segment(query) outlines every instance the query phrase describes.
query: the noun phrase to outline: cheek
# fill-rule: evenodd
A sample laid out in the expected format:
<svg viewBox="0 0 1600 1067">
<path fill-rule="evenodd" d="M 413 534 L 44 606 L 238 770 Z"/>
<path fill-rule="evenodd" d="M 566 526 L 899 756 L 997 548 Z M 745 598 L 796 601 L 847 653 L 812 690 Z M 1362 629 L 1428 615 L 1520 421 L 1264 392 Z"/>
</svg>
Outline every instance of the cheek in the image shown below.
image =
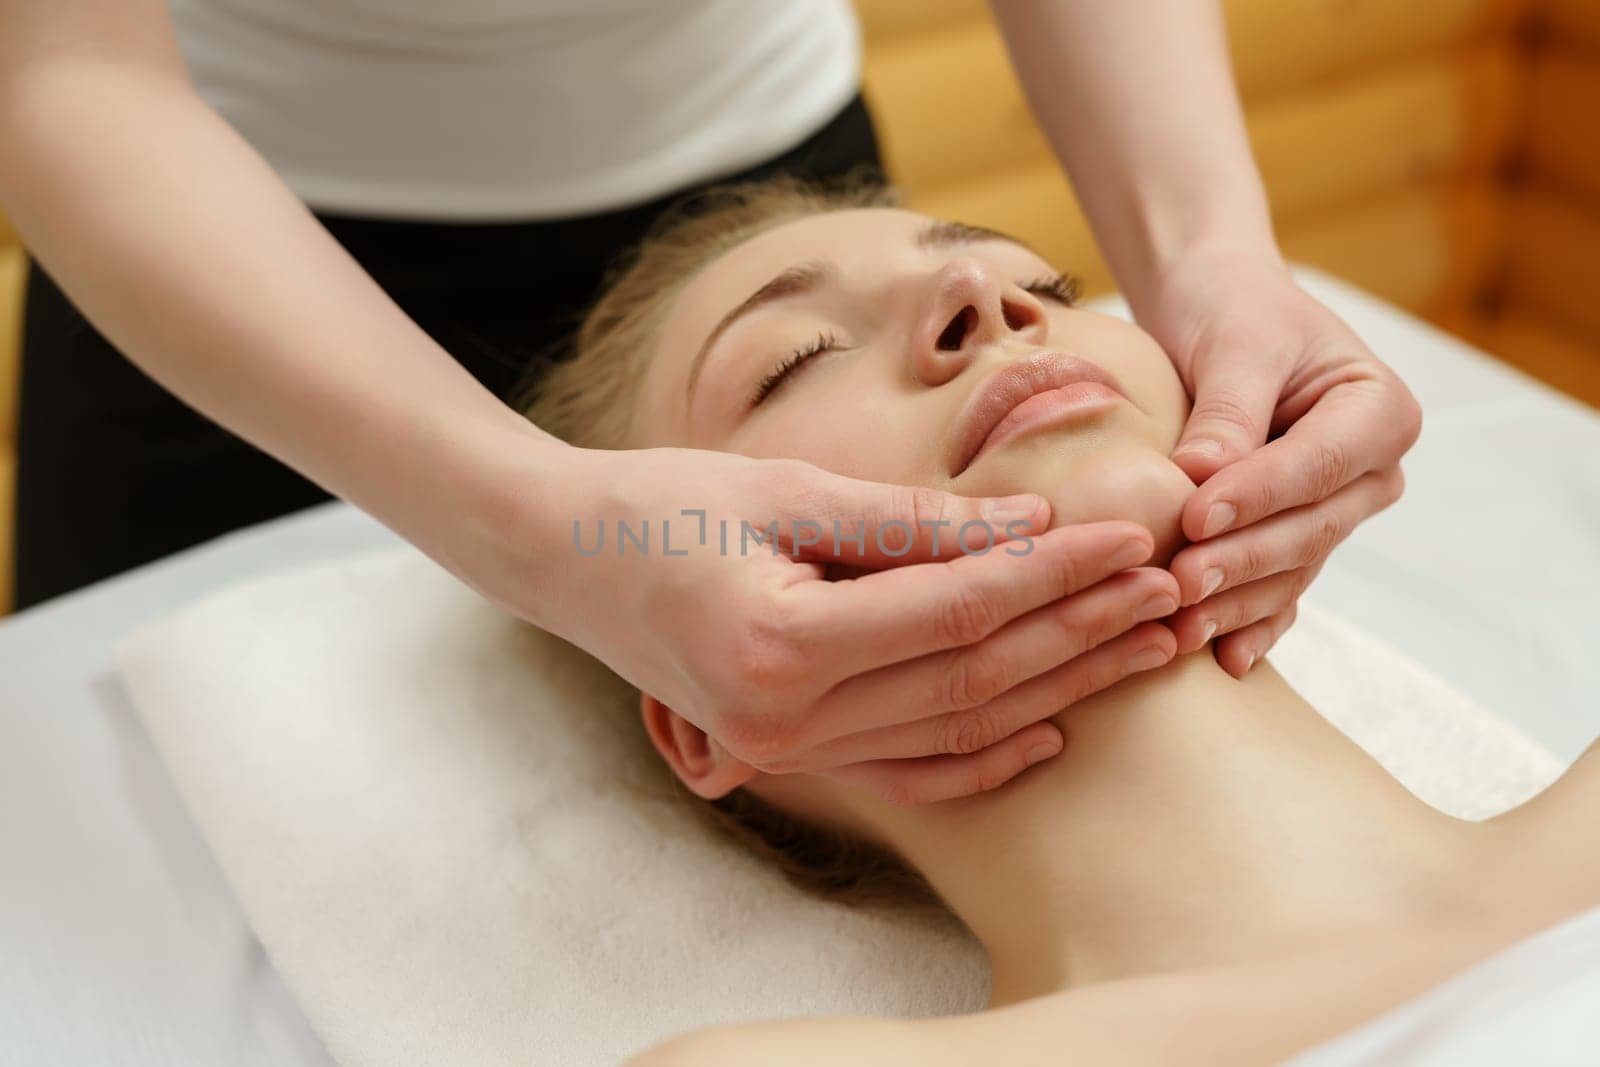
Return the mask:
<svg viewBox="0 0 1600 1067">
<path fill-rule="evenodd" d="M 1012 447 L 974 467 L 960 490 L 971 495 L 1004 495 L 1023 492 L 1040 492 L 1052 505 L 1051 527 L 1107 520 L 1132 520 L 1150 530 L 1156 548 L 1150 565 L 1164 566 L 1184 543 L 1180 522 L 1181 511 L 1194 489 L 1194 483 L 1160 451 L 1154 450 L 1139 436 L 1128 434 L 1094 441 L 1082 435 L 1044 436 L 1024 447 Z"/>
<path fill-rule="evenodd" d="M 1149 415 L 1155 435 L 1153 446 L 1168 452 L 1176 445 L 1190 410 L 1190 400 L 1174 365 L 1159 344 L 1142 329 L 1118 319 L 1096 315 L 1089 323 L 1079 323 L 1074 340 L 1082 339 L 1085 357 L 1102 359 L 1104 365 L 1117 376 L 1135 400 Z"/>
<path fill-rule="evenodd" d="M 916 405 L 889 398 L 881 384 L 852 381 L 854 376 L 842 375 L 830 381 L 798 383 L 788 396 L 775 399 L 734 434 L 723 447 L 727 450 L 754 457 L 800 459 L 826 470 L 856 478 L 900 484 L 926 484 L 935 476 L 926 445 L 929 428 L 914 417 Z"/>
<path fill-rule="evenodd" d="M 1045 494 L 1052 503 L 1052 526 L 1118 519 L 1135 521 L 1151 532 L 1156 548 L 1149 565 L 1165 566 L 1186 542 L 1181 532 L 1181 512 L 1196 487 L 1186 474 L 1163 455 L 1130 443 L 1104 449 L 1079 459 L 1065 475 L 1047 488 Z"/>
<path fill-rule="evenodd" d="M 1174 366 L 1159 345 L 1151 341 L 1141 348 L 1142 357 L 1138 366 L 1138 385 L 1129 384 L 1128 388 L 1142 398 L 1158 432 L 1163 435 L 1160 445 L 1163 450 L 1169 452 L 1177 445 L 1191 408 L 1190 399 Z"/>
</svg>

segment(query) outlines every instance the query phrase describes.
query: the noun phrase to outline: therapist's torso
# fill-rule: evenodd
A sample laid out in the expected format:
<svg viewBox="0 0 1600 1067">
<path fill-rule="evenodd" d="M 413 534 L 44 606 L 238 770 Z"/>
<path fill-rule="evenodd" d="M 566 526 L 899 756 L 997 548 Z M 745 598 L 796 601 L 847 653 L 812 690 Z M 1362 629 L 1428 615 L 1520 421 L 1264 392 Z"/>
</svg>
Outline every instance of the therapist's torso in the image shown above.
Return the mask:
<svg viewBox="0 0 1600 1067">
<path fill-rule="evenodd" d="M 257 148 L 303 199 L 319 209 L 379 216 L 471 220 L 571 217 L 623 207 L 746 168 L 785 151 L 825 125 L 858 91 L 859 30 L 846 0 L 169 0 L 185 61 L 201 95 Z"/>
</svg>

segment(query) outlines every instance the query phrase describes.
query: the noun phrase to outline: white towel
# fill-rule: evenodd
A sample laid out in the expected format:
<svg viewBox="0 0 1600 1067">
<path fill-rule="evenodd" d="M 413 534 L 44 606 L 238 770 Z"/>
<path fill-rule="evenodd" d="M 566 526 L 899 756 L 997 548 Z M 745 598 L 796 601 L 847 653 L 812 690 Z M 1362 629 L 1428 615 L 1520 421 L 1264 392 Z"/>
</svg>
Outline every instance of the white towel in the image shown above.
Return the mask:
<svg viewBox="0 0 1600 1067">
<path fill-rule="evenodd" d="M 139 630 L 119 647 L 120 668 L 145 725 L 269 955 L 334 1056 L 345 1065 L 610 1064 L 671 1034 L 712 1023 L 817 1013 L 935 1014 L 978 1009 L 987 995 L 986 962 L 976 941 L 950 920 L 863 913 L 809 898 L 734 843 L 718 838 L 675 798 L 637 726 L 636 708 L 598 705 L 589 669 L 566 646 L 508 618 L 407 547 L 238 584 Z M 1478 818 L 1520 803 L 1561 771 L 1551 755 L 1382 644 L 1307 605 L 1272 657 L 1282 674 L 1421 797 L 1454 814 Z"/>
</svg>

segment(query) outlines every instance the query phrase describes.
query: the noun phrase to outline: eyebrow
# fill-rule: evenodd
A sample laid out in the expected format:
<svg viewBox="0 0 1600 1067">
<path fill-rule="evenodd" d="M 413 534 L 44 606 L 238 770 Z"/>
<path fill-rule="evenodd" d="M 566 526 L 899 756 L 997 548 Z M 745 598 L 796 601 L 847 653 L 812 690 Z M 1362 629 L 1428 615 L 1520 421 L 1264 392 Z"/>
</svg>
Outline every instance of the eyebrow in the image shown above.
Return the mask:
<svg viewBox="0 0 1600 1067">
<path fill-rule="evenodd" d="M 992 241 L 1003 241 L 1017 245 L 1037 254 L 1036 250 L 1015 236 L 987 227 L 958 222 L 944 221 L 935 221 L 924 227 L 917 235 L 916 242 L 921 248 L 934 249 Z"/>
<path fill-rule="evenodd" d="M 686 402 L 691 402 L 697 382 L 710 351 L 717 341 L 736 321 L 760 308 L 781 300 L 814 292 L 826 282 L 834 271 L 828 263 L 812 261 L 788 268 L 768 281 L 723 316 L 709 333 L 692 361 L 685 389 Z M 1014 236 L 987 227 L 951 221 L 933 221 L 921 228 L 915 238 L 916 246 L 926 249 L 939 249 L 984 242 L 1001 241 L 1017 245 L 1037 254 L 1029 245 Z"/>
<path fill-rule="evenodd" d="M 720 336 L 739 319 L 762 307 L 780 300 L 812 292 L 819 288 L 831 273 L 831 267 L 818 261 L 792 266 L 771 279 L 723 316 L 710 332 L 694 358 L 688 378 L 686 396 L 691 398 L 708 354 Z"/>
</svg>

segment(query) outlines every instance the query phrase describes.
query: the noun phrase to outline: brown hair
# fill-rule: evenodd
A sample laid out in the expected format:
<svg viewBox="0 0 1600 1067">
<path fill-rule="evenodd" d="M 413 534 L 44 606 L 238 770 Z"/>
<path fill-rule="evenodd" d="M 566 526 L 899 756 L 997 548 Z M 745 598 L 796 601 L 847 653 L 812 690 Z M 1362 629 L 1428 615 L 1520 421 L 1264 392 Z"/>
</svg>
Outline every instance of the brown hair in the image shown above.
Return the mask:
<svg viewBox="0 0 1600 1067">
<path fill-rule="evenodd" d="M 858 177 L 829 185 L 782 179 L 721 187 L 682 203 L 657 223 L 643 242 L 611 269 L 603 294 L 580 326 L 571 359 L 556 365 L 522 392 L 517 404 L 530 420 L 546 431 L 582 448 L 622 449 L 635 446 L 636 385 L 656 352 L 659 328 L 681 291 L 702 269 L 734 247 L 785 222 L 824 212 L 895 205 L 894 191 Z M 677 791 L 710 817 L 712 824 L 771 860 L 794 884 L 828 898 L 855 904 L 943 910 L 945 906 L 922 875 L 888 850 L 838 829 L 805 823 L 741 788 L 707 805 L 672 778 Z M 603 673 L 637 699 L 637 690 L 608 670 Z"/>
</svg>

